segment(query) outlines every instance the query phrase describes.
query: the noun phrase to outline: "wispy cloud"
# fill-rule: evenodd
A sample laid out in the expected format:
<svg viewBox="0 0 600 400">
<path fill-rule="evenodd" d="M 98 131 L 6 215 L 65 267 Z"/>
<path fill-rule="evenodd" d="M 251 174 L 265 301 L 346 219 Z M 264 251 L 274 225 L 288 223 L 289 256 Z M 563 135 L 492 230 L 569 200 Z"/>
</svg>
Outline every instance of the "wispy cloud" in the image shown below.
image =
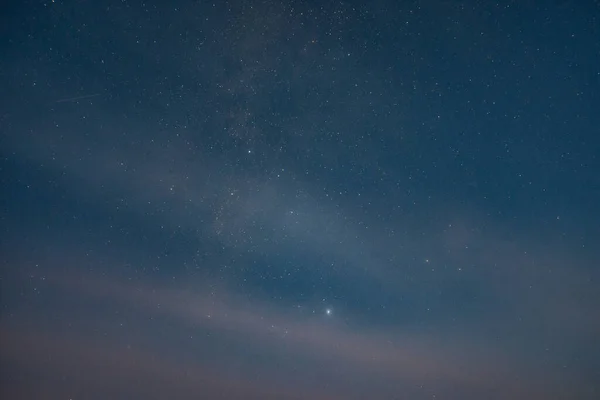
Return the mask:
<svg viewBox="0 0 600 400">
<path fill-rule="evenodd" d="M 549 378 L 559 373 L 553 368 L 543 367 L 528 357 L 511 351 L 501 340 L 494 341 L 468 332 L 452 331 L 393 329 L 374 326 L 370 328 L 352 328 L 322 315 L 303 315 L 296 310 L 267 303 L 260 299 L 241 296 L 223 286 L 205 281 L 165 284 L 119 278 L 115 275 L 80 273 L 81 266 L 62 264 L 60 275 L 45 274 L 46 290 L 59 290 L 63 297 L 80 302 L 97 304 L 91 308 L 122 309 L 133 315 L 150 318 L 153 324 L 172 324 L 199 336 L 208 329 L 232 351 L 220 357 L 241 357 L 247 350 L 268 355 L 268 360 L 256 367 L 262 377 L 287 372 L 296 378 L 278 391 L 286 397 L 296 391 L 295 386 L 328 388 L 324 393 L 308 393 L 313 398 L 340 393 L 343 398 L 360 398 L 376 387 L 389 393 L 412 393 L 417 398 L 425 398 L 433 393 L 489 395 L 493 398 L 566 398 L 560 386 L 549 384 L 550 381 L 567 385 L 570 394 L 578 380 L 574 378 Z M 226 377 L 243 386 L 236 392 L 235 386 L 227 386 L 225 378 L 218 378 L 223 364 L 217 360 L 177 361 L 182 348 L 165 353 L 173 344 L 163 343 L 159 354 L 146 346 L 141 354 L 120 354 L 116 342 L 98 335 L 96 341 L 83 344 L 87 339 L 74 329 L 67 340 L 45 334 L 47 328 L 39 328 L 33 337 L 30 328 L 23 330 L 9 321 L 3 325 L 10 340 L 2 341 L 9 347 L 2 350 L 17 362 L 38 367 L 48 362 L 54 365 L 58 351 L 65 356 L 57 366 L 67 371 L 93 369 L 89 372 L 108 380 L 117 371 L 110 366 L 119 364 L 137 379 L 150 379 L 164 390 L 182 379 L 187 383 L 180 387 L 181 393 L 230 393 L 234 397 L 245 391 L 268 398 L 271 389 L 266 378 L 247 386 L 248 374 L 242 370 Z M 29 347 L 29 352 L 11 352 L 15 345 Z M 193 386 L 197 376 L 213 383 Z M 108 319 L 103 324 L 117 325 L 120 318 Z M 147 330 L 150 342 L 159 340 L 151 330 Z M 162 360 L 160 354 L 170 354 L 174 359 Z M 98 350 L 88 351 L 93 342 Z M 144 332 L 143 324 L 134 330 Z M 94 316 L 78 315 L 85 320 Z M 352 390 L 362 394 L 352 397 Z M 204 351 L 192 346 L 191 351 Z M 138 346 L 145 341 L 138 337 Z M 51 354 L 46 359 L 40 354 Z"/>
</svg>

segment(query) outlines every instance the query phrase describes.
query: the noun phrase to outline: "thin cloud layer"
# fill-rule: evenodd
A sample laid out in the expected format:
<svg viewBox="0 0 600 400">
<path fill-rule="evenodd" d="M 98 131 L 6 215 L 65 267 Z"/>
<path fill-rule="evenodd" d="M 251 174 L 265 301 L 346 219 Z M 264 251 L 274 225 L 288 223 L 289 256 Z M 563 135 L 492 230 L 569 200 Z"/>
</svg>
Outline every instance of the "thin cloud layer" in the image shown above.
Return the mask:
<svg viewBox="0 0 600 400">
<path fill-rule="evenodd" d="M 379 1 L 365 5 L 256 2 L 251 4 L 203 3 L 187 4 L 107 3 L 19 5 L 8 9 L 0 91 L 0 293 L 0 398 L 399 399 L 597 399 L 600 388 L 598 257 L 598 152 L 595 70 L 600 52 L 592 10 L 581 6 L 480 5 L 420 4 Z"/>
<path fill-rule="evenodd" d="M 41 272 L 34 269 L 21 278 L 26 287 L 40 283 L 40 302 L 47 296 L 64 299 L 53 313 L 70 316 L 68 322 L 46 322 L 50 325 L 22 324 L 17 316 L 4 321 L 3 348 L 7 365 L 20 365 L 32 374 L 48 368 L 56 373 L 63 371 L 73 377 L 72 371 L 87 371 L 95 377 L 96 386 L 103 381 L 120 386 L 114 376 L 122 373 L 122 380 L 151 380 L 163 393 L 176 385 L 183 399 L 198 393 L 218 393 L 224 398 L 237 397 L 244 393 L 266 398 L 277 396 L 267 377 L 289 373 L 295 376 L 286 386 L 277 389 L 285 398 L 298 393 L 291 387 L 316 387 L 328 390 L 305 393 L 300 398 L 338 395 L 342 398 L 361 398 L 364 394 L 384 388 L 388 393 L 409 393 L 424 398 L 430 393 L 453 393 L 457 395 L 496 393 L 497 397 L 530 398 L 566 398 L 569 392 L 556 385 L 548 386 L 548 380 L 558 372 L 506 348 L 502 351 L 502 339 L 496 342 L 466 332 L 434 330 L 414 331 L 373 326 L 357 330 L 323 315 L 303 315 L 297 310 L 270 305 L 258 298 L 244 298 L 221 285 L 204 282 L 153 284 L 139 279 L 79 272 L 94 269 L 94 260 L 82 258 L 72 266 L 52 257 L 46 260 L 63 272 L 59 275 L 35 276 Z M 142 334 L 135 340 L 146 345 L 127 344 L 118 336 L 97 331 L 88 339 L 89 333 L 71 327 L 63 338 L 57 333 L 66 326 L 94 326 L 94 315 L 79 312 L 73 304 L 82 303 L 97 311 L 103 326 L 129 325 L 128 329 Z M 252 349 L 251 353 L 265 354 L 267 358 L 256 367 L 258 377 L 247 376 L 243 369 L 232 373 L 222 361 L 245 357 L 243 348 Z M 156 336 L 151 326 L 166 324 L 188 332 L 192 337 L 189 353 L 173 338 Z M 237 349 L 231 354 L 218 356 L 221 360 L 208 358 L 201 339 L 207 332 L 226 348 Z M 149 387 L 129 388 L 139 395 Z M 116 315 L 105 314 L 110 309 L 123 310 Z M 571 386 L 578 380 L 571 376 Z M 352 390 L 362 393 L 353 397 Z M 528 375 L 526 382 L 518 377 Z M 236 386 L 227 383 L 231 378 Z M 14 351 L 17 347 L 28 351 Z"/>
</svg>

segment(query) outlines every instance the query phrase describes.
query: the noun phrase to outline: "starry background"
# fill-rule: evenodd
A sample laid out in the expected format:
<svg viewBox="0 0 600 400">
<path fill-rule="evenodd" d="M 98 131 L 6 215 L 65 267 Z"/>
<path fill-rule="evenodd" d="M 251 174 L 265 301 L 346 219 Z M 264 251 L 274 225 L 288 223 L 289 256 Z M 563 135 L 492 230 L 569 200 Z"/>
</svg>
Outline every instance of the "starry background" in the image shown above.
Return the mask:
<svg viewBox="0 0 600 400">
<path fill-rule="evenodd" d="M 0 398 L 34 399 L 597 399 L 600 395 L 600 227 L 600 7 L 597 1 L 317 1 L 47 1 L 8 2 L 1 13 L 0 104 L 1 241 Z"/>
</svg>

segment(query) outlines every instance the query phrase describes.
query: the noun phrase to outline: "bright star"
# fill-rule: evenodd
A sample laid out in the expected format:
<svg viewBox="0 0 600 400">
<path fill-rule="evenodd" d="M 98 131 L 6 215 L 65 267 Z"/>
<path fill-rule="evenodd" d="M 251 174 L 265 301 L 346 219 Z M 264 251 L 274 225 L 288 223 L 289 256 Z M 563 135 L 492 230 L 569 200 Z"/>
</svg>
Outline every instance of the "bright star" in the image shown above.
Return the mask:
<svg viewBox="0 0 600 400">
<path fill-rule="evenodd" d="M 326 315 L 331 315 L 332 313 L 332 309 L 328 308 L 325 310 Z"/>
</svg>

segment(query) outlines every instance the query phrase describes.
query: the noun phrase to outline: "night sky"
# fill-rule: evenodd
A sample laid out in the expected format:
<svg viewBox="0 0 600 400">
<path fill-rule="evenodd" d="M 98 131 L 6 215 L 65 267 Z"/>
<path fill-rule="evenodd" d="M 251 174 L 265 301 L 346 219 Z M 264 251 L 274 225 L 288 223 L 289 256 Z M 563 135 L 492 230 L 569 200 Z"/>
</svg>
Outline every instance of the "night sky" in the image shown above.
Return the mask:
<svg viewBox="0 0 600 400">
<path fill-rule="evenodd" d="M 316 399 L 599 399 L 600 391 L 600 4 L 596 1 L 228 1 L 73 1 L 14 1 L 2 6 L 0 29 L 0 397 L 4 399 Z"/>
</svg>

